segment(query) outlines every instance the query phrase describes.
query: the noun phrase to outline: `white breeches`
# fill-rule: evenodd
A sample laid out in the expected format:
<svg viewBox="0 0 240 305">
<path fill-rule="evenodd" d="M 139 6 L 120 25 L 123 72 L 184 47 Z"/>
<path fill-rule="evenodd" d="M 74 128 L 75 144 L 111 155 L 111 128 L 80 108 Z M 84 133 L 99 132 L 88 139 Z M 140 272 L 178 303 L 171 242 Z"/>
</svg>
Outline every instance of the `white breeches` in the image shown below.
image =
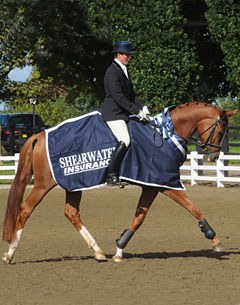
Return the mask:
<svg viewBox="0 0 240 305">
<path fill-rule="evenodd" d="M 113 133 L 116 138 L 117 138 L 119 142 L 121 141 L 125 143 L 126 147 L 128 147 L 130 143 L 130 138 L 128 128 L 126 122 L 123 120 L 116 120 L 114 121 L 108 121 L 106 122 L 109 127 Z"/>
</svg>

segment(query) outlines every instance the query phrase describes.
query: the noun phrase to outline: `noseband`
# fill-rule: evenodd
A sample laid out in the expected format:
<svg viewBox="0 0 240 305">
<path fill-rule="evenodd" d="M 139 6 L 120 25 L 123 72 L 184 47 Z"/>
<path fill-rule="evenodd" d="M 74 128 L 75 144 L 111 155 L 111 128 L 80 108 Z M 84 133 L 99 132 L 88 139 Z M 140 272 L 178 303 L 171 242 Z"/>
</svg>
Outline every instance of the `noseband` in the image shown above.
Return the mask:
<svg viewBox="0 0 240 305">
<path fill-rule="evenodd" d="M 195 139 L 197 138 L 191 137 L 191 138 L 195 143 L 197 145 L 203 149 L 205 154 L 211 154 L 209 153 L 219 152 L 221 149 L 223 140 L 225 136 L 226 132 L 226 127 L 224 133 L 222 133 L 221 137 L 222 137 L 221 141 L 219 145 L 212 143 L 212 141 L 215 131 L 217 127 L 218 123 L 220 123 L 224 125 L 227 125 L 227 121 L 225 121 L 220 118 L 218 118 L 215 122 L 203 131 L 199 136 L 200 137 L 204 134 L 209 130 L 211 130 L 210 131 L 209 135 L 204 143 L 203 143 L 199 140 Z M 216 148 L 216 150 L 212 151 L 208 151 L 206 150 L 210 147 L 211 148 Z"/>
</svg>

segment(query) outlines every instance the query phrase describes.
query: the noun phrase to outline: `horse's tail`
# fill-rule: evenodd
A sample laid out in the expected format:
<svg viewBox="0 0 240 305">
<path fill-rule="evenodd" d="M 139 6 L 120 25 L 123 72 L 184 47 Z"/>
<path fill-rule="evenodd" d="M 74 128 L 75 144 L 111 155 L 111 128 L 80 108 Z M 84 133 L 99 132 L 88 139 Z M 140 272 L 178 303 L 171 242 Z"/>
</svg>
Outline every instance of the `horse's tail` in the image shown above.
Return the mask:
<svg viewBox="0 0 240 305">
<path fill-rule="evenodd" d="M 35 145 L 38 140 L 37 135 L 33 135 L 32 137 L 27 140 L 24 144 L 20 153 L 18 166 L 17 171 L 9 192 L 7 205 L 5 213 L 3 231 L 3 240 L 8 242 L 12 242 L 15 238 L 16 228 L 16 224 L 20 211 L 20 207 L 26 187 L 32 176 L 33 172 L 32 162 L 33 158 L 33 150 Z"/>
</svg>

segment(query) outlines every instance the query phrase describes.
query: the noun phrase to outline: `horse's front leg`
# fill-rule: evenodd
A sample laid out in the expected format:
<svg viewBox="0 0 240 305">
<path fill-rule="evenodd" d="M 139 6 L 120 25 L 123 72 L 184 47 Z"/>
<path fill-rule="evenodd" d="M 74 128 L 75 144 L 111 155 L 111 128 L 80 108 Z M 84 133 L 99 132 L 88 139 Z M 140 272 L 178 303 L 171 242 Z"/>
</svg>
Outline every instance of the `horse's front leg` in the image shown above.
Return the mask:
<svg viewBox="0 0 240 305">
<path fill-rule="evenodd" d="M 87 244 L 89 248 L 93 249 L 95 258 L 99 262 L 107 260 L 105 255 L 98 245 L 96 241 L 84 225 L 82 221 L 81 221 L 79 209 L 80 202 L 81 200 L 82 192 L 70 192 L 66 191 L 66 195 L 65 214 L 66 218 L 70 221 L 81 235 Z"/>
<path fill-rule="evenodd" d="M 126 246 L 134 234 L 142 224 L 150 208 L 152 203 L 156 197 L 159 191 L 159 189 L 151 187 L 142 187 L 142 193 L 140 197 L 136 211 L 131 225 L 128 229 L 124 230 L 119 239 L 116 240 L 116 242 L 117 248 L 116 253 L 113 257 L 114 262 L 121 262 L 123 258 L 123 250 Z"/>
<path fill-rule="evenodd" d="M 224 249 L 220 241 L 215 232 L 209 224 L 200 210 L 188 197 L 185 191 L 177 190 L 172 190 L 164 189 L 166 190 L 162 190 L 162 193 L 166 195 L 178 203 L 190 212 L 199 222 L 199 226 L 201 230 L 204 234 L 206 238 L 211 240 L 214 251 L 218 252 L 222 252 L 225 250 Z"/>
</svg>

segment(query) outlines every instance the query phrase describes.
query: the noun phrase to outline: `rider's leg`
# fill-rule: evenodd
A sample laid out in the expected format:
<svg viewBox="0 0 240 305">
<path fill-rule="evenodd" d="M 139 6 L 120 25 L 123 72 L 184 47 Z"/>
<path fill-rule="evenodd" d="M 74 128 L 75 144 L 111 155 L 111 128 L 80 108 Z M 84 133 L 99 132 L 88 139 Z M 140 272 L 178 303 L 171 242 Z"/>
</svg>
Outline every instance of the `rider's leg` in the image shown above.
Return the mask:
<svg viewBox="0 0 240 305">
<path fill-rule="evenodd" d="M 124 157 L 128 147 L 130 143 L 130 138 L 127 125 L 125 121 L 123 120 L 118 120 L 114 121 L 108 121 L 107 123 L 113 133 L 118 140 L 119 142 L 113 154 L 109 167 L 107 175 L 106 180 L 109 185 L 120 185 L 119 176 L 119 170 L 123 157 Z"/>
</svg>

